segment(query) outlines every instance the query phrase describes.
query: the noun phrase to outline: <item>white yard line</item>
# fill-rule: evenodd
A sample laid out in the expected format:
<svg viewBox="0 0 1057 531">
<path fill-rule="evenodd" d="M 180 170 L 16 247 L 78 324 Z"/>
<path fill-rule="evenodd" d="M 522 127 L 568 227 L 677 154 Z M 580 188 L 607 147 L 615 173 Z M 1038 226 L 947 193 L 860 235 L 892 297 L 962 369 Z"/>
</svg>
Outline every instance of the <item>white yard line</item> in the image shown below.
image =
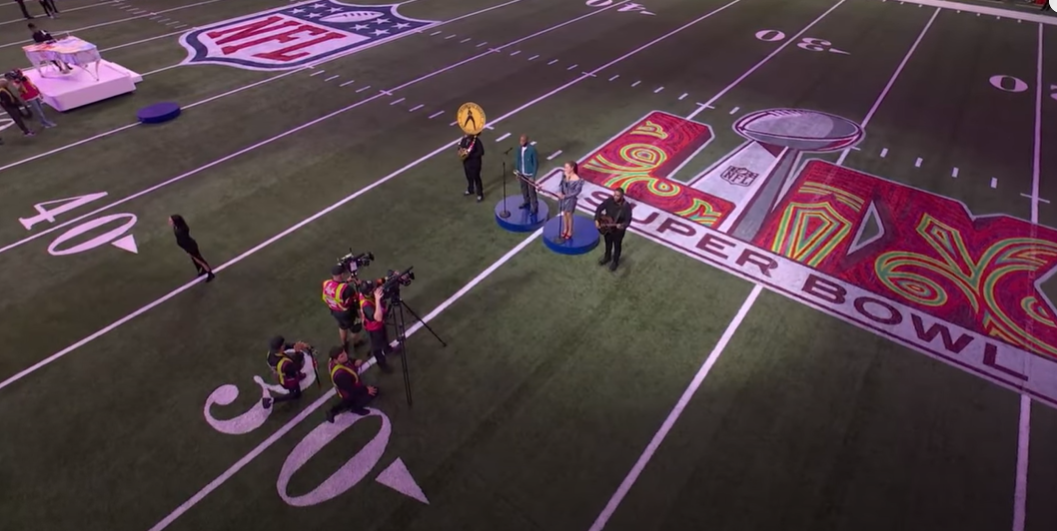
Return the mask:
<svg viewBox="0 0 1057 531">
<path fill-rule="evenodd" d="M 437 112 L 429 116 L 428 119 L 432 119 L 437 117 L 444 113 L 444 112 L 442 109 L 441 111 L 437 111 Z"/>
<path fill-rule="evenodd" d="M 550 161 L 556 158 L 562 154 L 562 150 L 558 150 L 552 154 L 547 157 L 546 160 Z"/>
<path fill-rule="evenodd" d="M 414 112 L 423 107 L 424 107 L 424 104 L 419 104 L 409 109 L 409 112 Z"/>
<path fill-rule="evenodd" d="M 937 8 L 909 50 L 904 57 L 882 92 L 861 123 L 860 127 L 865 130 L 870 121 L 875 114 L 902 71 L 914 53 L 924 36 L 935 20 L 940 12 L 940 8 Z M 842 165 L 850 151 L 849 149 L 844 149 L 835 164 Z"/>
<path fill-rule="evenodd" d="M 756 284 L 696 374 L 632 468 L 592 525 L 589 531 L 601 531 L 605 526 L 651 459 L 695 394 L 750 310 L 762 290 L 762 285 Z"/>
<path fill-rule="evenodd" d="M 1020 404 L 1014 499 L 1013 531 L 1023 531 L 1025 526 L 1027 497 L 1030 436 L 1031 398 L 1027 395 L 1022 393 Z M 1031 202 L 1031 223 L 1038 224 L 1039 206 L 1041 151 L 1041 134 L 1042 122 L 1041 115 L 1043 87 L 1043 72 L 1044 26 L 1040 23 L 1038 27 L 1038 40 L 1034 139 Z"/>
<path fill-rule="evenodd" d="M 91 8 L 110 5 L 117 5 L 119 2 L 101 2 L 103 3 L 92 4 L 84 6 L 66 9 L 63 9 L 61 14 L 65 14 L 71 12 Z M 17 19 L 0 22 L 0 25 L 4 25 L 18 23 L 29 23 L 23 18 L 19 18 Z"/>
<path fill-rule="evenodd" d="M 512 133 L 508 132 L 495 139 L 495 142 L 500 142 L 511 136 L 511 134 Z"/>
</svg>

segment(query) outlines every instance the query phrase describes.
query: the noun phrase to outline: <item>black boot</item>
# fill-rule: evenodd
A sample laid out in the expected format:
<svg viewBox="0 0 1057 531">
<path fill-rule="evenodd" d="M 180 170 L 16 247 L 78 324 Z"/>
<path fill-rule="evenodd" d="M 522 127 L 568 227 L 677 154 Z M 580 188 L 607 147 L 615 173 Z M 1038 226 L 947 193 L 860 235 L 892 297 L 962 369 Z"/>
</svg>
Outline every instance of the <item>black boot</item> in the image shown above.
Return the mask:
<svg viewBox="0 0 1057 531">
<path fill-rule="evenodd" d="M 610 263 L 611 259 L 611 257 L 609 254 L 605 254 L 599 261 L 599 265 L 602 266 L 607 265 L 605 264 Z"/>
</svg>

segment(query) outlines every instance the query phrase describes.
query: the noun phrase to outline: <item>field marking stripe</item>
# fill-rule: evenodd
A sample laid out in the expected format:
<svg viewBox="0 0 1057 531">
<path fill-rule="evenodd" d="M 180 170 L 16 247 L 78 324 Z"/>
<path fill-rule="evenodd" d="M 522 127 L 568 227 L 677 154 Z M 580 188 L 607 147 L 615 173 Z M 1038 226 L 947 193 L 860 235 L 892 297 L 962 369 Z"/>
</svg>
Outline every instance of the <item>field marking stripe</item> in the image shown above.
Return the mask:
<svg viewBox="0 0 1057 531">
<path fill-rule="evenodd" d="M 449 149 L 460 141 L 462 137 L 447 143 L 431 153 L 403 167 L 383 178 L 348 196 L 227 262 L 213 270 L 219 272 L 233 265 L 305 225 L 326 214 L 379 185 L 397 176 L 428 159 Z M 45 366 L 142 314 L 202 280 L 205 277 L 198 277 L 138 310 L 122 318 L 70 346 L 19 372 L 0 383 L 1 390 Z M 732 1 L 613 60 L 594 70 L 594 74 L 637 54 L 670 37 L 742 1 Z M 498 123 L 590 77 L 584 75 L 554 89 L 510 111 L 490 123 Z M 373 99 L 381 97 L 380 93 L 367 99 L 298 127 L 303 129 Z M 106 209 L 126 201 L 131 200 L 130 196 L 101 209 Z M 292 130 L 282 134 L 287 136 L 296 130 Z M 0 249 L 1 252 L 15 244 Z M 227 157 L 232 158 L 238 154 L 232 154 Z M 216 160 L 211 165 L 220 164 Z M 247 151 L 251 148 L 244 148 L 243 152 Z M 262 145 L 272 140 L 265 140 Z M 39 237 L 43 232 L 32 237 Z M 136 195 L 143 195 L 142 191 Z M 603 12 L 599 10 L 593 13 Z"/>
<path fill-rule="evenodd" d="M 589 531 L 601 531 L 605 526 L 668 434 L 695 394 L 750 310 L 763 288 L 762 284 L 755 284 L 752 290 L 694 377 L 634 465 L 617 489 L 591 527 Z"/>
<path fill-rule="evenodd" d="M 334 389 L 330 389 L 233 465 L 150 529 L 150 531 L 161 531 L 220 486 L 309 416 L 325 404 L 335 393 Z M 423 323 L 428 323 L 511 259 L 541 235 L 544 229 L 538 229 L 476 276 L 459 290 L 423 317 L 421 322 L 415 322 L 406 332 L 406 338 L 423 328 Z"/>
<path fill-rule="evenodd" d="M 185 110 L 264 84 L 284 78 L 325 63 L 337 60 L 372 47 L 386 43 L 390 39 L 381 39 L 371 44 L 331 56 L 302 67 L 271 77 L 183 106 Z M 86 143 L 140 125 L 139 121 L 83 139 L 24 159 L 0 166 L 0 172 Z M 504 7 L 523 1 L 524 0 L 509 0 L 503 3 L 473 12 L 449 20 L 425 26 L 422 30 L 437 27 Z"/>
<path fill-rule="evenodd" d="M 711 107 L 714 103 L 739 84 L 746 78 L 769 61 L 788 46 L 798 41 L 799 37 L 838 7 L 843 4 L 845 0 L 839 0 L 839 1 L 793 36 L 788 39 L 759 62 L 744 73 L 702 105 L 687 117 L 688 121 L 707 108 Z"/>
<path fill-rule="evenodd" d="M 60 33 L 74 33 L 89 29 L 97 28 L 147 17 L 160 14 L 217 2 L 222 0 L 205 0 L 200 2 L 159 11 L 122 19 L 102 23 L 63 31 Z M 10 43 L 0 44 L 0 48 L 4 48 L 33 42 L 32 39 Z"/>
<path fill-rule="evenodd" d="M 924 27 L 902 60 L 875 102 L 863 120 L 860 124 L 860 128 L 864 130 L 885 99 L 888 93 L 912 56 L 925 35 L 941 11 L 937 8 Z M 841 152 L 836 165 L 841 166 L 850 152 L 848 148 Z"/>
<path fill-rule="evenodd" d="M 1026 504 L 1028 492 L 1029 449 L 1030 439 L 1031 397 L 1022 393 L 1020 404 L 1014 499 L 1013 531 L 1024 531 L 1026 516 Z M 1041 116 L 1043 85 L 1044 26 L 1040 23 L 1038 27 L 1038 37 L 1034 140 L 1031 205 L 1031 222 L 1038 225 L 1041 152 Z"/>
</svg>

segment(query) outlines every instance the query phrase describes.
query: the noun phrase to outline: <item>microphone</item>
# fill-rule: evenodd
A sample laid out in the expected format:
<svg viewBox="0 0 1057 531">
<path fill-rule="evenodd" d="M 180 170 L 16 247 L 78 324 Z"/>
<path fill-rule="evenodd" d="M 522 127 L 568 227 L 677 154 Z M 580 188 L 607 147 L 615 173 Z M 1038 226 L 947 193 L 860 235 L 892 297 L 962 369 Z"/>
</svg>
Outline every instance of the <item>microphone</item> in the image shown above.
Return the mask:
<svg viewBox="0 0 1057 531">
<path fill-rule="evenodd" d="M 514 148 L 513 146 L 509 148 L 504 152 L 504 155 L 508 155 Z"/>
</svg>

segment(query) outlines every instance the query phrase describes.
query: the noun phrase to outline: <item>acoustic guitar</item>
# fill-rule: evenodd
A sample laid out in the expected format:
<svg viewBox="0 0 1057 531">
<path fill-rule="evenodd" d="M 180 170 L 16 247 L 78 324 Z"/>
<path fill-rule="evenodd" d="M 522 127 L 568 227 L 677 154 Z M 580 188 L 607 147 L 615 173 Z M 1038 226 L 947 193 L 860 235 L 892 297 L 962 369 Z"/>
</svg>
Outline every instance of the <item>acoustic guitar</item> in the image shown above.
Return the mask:
<svg viewBox="0 0 1057 531">
<path fill-rule="evenodd" d="M 598 230 L 600 234 L 607 234 L 615 231 L 618 225 L 610 216 L 602 215 L 597 221 Z"/>
</svg>

